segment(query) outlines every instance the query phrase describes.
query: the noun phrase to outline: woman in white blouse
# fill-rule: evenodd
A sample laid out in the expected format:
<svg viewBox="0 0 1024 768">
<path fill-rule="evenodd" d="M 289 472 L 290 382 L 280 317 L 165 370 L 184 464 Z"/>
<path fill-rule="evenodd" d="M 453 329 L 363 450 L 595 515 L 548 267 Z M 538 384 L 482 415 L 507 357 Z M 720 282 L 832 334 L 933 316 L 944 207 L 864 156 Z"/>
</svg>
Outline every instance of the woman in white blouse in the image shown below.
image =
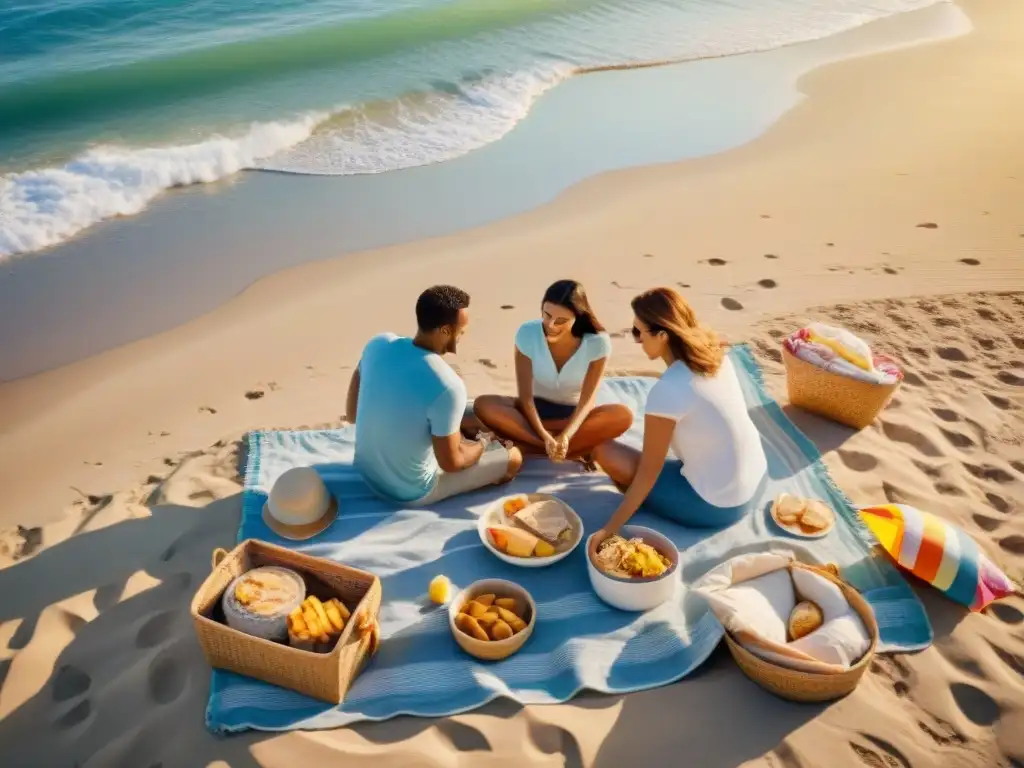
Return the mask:
<svg viewBox="0 0 1024 768">
<path fill-rule="evenodd" d="M 546 453 L 553 460 L 574 459 L 587 456 L 593 448 L 624 433 L 632 424 L 633 416 L 628 408 L 620 404 L 596 405 L 597 392 L 611 351 L 610 338 L 594 315 L 581 284 L 572 280 L 561 280 L 548 287 L 541 302 L 541 318 L 523 323 L 515 336 L 515 364 L 518 398 L 485 394 L 474 402 L 474 413 L 485 426 L 501 437 L 512 440 L 526 452 Z"/>
<path fill-rule="evenodd" d="M 705 528 L 727 527 L 741 520 L 760 503 L 767 484 L 767 462 L 760 435 L 749 414 L 738 377 L 724 345 L 712 331 L 699 324 L 691 307 L 677 292 L 668 288 L 656 288 L 633 298 L 633 337 L 650 360 L 661 359 L 667 368 L 649 392 L 646 402 L 642 451 L 612 440 L 593 451 L 593 459 L 625 493 L 618 507 L 603 528 L 590 540 L 593 548 L 606 536 L 617 532 L 640 507 L 685 526 Z"/>
</svg>

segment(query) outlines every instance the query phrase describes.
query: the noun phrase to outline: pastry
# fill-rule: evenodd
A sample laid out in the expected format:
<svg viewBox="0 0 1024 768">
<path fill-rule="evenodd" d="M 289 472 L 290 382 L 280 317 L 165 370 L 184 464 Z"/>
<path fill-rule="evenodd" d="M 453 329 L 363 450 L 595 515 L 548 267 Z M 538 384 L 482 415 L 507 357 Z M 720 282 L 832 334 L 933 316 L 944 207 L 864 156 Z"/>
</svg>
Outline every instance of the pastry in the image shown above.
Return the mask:
<svg viewBox="0 0 1024 768">
<path fill-rule="evenodd" d="M 821 609 L 816 603 L 809 601 L 802 601 L 795 606 L 789 617 L 787 630 L 791 641 L 797 640 L 808 635 L 824 624 L 824 617 Z"/>
<path fill-rule="evenodd" d="M 776 518 L 781 524 L 791 525 L 799 522 L 803 514 L 807 504 L 805 500 L 783 492 L 776 500 L 774 509 Z"/>
<path fill-rule="evenodd" d="M 825 529 L 832 523 L 832 511 L 821 501 L 814 500 L 809 502 L 802 515 L 799 521 L 802 528 L 807 529 L 812 532 L 817 532 Z"/>
<path fill-rule="evenodd" d="M 287 638 L 288 616 L 305 598 L 305 584 L 301 576 L 294 571 L 276 566 L 265 566 L 248 571 L 235 579 L 224 592 L 221 603 L 228 626 L 251 635 L 270 640 L 283 641 Z"/>
</svg>

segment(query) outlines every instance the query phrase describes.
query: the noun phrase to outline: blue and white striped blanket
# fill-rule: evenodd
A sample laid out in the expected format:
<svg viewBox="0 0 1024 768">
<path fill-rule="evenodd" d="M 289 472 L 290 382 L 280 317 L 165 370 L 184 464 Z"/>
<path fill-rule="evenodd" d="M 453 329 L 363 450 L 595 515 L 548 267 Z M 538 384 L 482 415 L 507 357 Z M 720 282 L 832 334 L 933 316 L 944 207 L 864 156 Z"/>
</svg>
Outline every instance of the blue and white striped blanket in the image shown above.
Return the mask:
<svg viewBox="0 0 1024 768">
<path fill-rule="evenodd" d="M 603 474 L 575 471 L 575 466 L 531 460 L 513 484 L 449 500 L 428 509 L 397 508 L 373 496 L 352 466 L 353 430 L 256 432 L 251 435 L 239 540 L 258 537 L 374 572 L 382 579 L 384 600 L 380 614 L 383 642 L 376 657 L 355 682 L 342 706 L 331 706 L 261 681 L 215 670 L 205 722 L 213 731 L 319 729 L 403 715 L 440 716 L 468 711 L 500 696 L 526 704 L 563 702 L 585 688 L 606 692 L 630 692 L 667 684 L 686 676 L 708 657 L 721 639 L 722 629 L 702 601 L 684 586 L 732 554 L 783 545 L 810 562 L 836 562 L 873 605 L 880 625 L 883 650 L 916 650 L 931 643 L 932 632 L 923 608 L 905 581 L 887 561 L 871 557 L 868 534 L 861 526 L 849 501 L 831 480 L 813 444 L 797 430 L 763 388 L 759 370 L 748 348 L 739 345 L 731 351 L 750 410 L 766 447 L 771 478 L 759 512 L 725 531 L 694 531 L 640 512 L 634 521 L 656 528 L 674 541 L 682 553 L 682 588 L 676 600 L 643 615 L 620 612 L 602 604 L 590 589 L 582 546 L 561 562 L 543 569 L 521 569 L 497 560 L 480 544 L 475 518 L 495 497 L 512 492 L 543 491 L 559 494 L 580 513 L 588 532 L 600 526 L 614 509 L 620 497 Z M 539 609 L 535 633 L 519 653 L 499 663 L 477 662 L 460 651 L 450 636 L 445 609 L 432 606 L 425 597 L 430 579 L 444 573 L 458 586 L 489 576 L 514 580 L 532 592 Z M 260 512 L 272 483 L 284 470 L 299 465 L 315 465 L 341 503 L 338 521 L 324 534 L 299 545 L 279 539 L 263 524 Z M 775 526 L 766 512 L 772 498 L 782 491 L 824 499 L 839 512 L 837 528 L 823 540 L 797 542 Z M 626 403 L 637 416 L 627 440 L 641 444 L 643 405 L 653 379 L 617 377 L 602 385 L 602 401 Z"/>
</svg>

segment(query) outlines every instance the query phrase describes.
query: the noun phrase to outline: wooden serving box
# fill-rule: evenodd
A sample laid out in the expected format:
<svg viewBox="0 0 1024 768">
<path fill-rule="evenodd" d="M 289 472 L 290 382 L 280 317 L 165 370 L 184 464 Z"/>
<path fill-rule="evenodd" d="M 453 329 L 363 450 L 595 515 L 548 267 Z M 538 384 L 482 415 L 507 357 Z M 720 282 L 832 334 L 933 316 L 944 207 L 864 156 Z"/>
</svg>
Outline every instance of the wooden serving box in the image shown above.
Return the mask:
<svg viewBox="0 0 1024 768">
<path fill-rule="evenodd" d="M 214 552 L 211 573 L 196 592 L 191 604 L 191 614 L 198 639 L 211 666 L 260 679 L 333 704 L 341 703 L 351 684 L 375 653 L 379 639 L 378 614 L 382 597 L 382 585 L 375 575 L 327 559 L 315 557 L 254 539 L 240 542 L 230 553 L 220 548 Z M 279 566 L 294 570 L 304 578 L 307 592 L 324 600 L 337 596 L 352 612 L 333 649 L 326 653 L 317 653 L 252 636 L 229 627 L 224 621 L 221 600 L 223 593 L 235 578 L 252 569 L 264 566 Z"/>
</svg>

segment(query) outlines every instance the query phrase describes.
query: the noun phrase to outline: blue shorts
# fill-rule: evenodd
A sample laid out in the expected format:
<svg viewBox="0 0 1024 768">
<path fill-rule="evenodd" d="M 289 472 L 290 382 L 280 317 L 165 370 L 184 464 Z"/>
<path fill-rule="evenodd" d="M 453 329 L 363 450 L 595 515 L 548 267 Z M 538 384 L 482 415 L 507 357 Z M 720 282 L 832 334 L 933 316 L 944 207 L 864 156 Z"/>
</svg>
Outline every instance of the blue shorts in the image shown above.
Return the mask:
<svg viewBox="0 0 1024 768">
<path fill-rule="evenodd" d="M 682 461 L 670 459 L 665 464 L 642 506 L 647 510 L 659 516 L 687 527 L 700 528 L 724 528 L 736 523 L 748 514 L 760 500 L 767 480 L 767 473 L 749 502 L 735 507 L 719 507 L 704 500 L 681 473 Z"/>
<path fill-rule="evenodd" d="M 576 405 L 557 403 L 542 398 L 534 397 L 534 403 L 541 421 L 553 421 L 569 419 L 575 411 Z"/>
</svg>

